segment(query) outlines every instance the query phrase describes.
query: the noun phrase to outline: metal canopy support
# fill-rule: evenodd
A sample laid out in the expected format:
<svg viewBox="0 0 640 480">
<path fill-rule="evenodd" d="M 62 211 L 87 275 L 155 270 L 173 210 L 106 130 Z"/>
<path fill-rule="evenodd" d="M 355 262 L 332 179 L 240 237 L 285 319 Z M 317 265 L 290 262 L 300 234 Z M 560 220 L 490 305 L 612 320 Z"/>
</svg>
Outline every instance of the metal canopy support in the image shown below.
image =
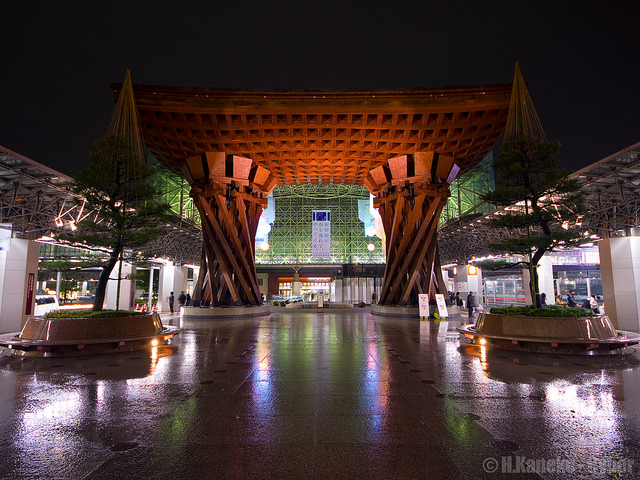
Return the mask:
<svg viewBox="0 0 640 480">
<path fill-rule="evenodd" d="M 625 235 L 627 229 L 640 227 L 640 142 L 631 146 L 571 174 L 570 178 L 576 178 L 586 193 L 586 201 L 590 215 L 581 220 L 585 235 L 585 243 L 593 242 L 599 239 Z M 491 228 L 485 224 L 493 215 L 499 215 L 506 209 L 512 209 L 517 207 L 511 206 L 495 210 L 482 216 L 476 216 L 466 221 L 458 219 L 442 226 L 439 233 L 439 245 L 443 263 L 453 263 L 491 254 L 487 244 L 500 241 L 506 233 L 504 230 Z"/>
</svg>

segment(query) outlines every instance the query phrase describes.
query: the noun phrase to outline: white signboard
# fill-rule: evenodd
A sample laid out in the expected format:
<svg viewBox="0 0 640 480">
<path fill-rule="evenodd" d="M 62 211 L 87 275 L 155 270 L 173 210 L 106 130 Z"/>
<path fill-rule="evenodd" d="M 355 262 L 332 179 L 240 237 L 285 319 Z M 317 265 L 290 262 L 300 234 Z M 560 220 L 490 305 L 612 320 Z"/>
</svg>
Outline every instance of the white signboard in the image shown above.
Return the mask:
<svg viewBox="0 0 640 480">
<path fill-rule="evenodd" d="M 330 229 L 330 210 L 314 210 L 312 213 L 312 258 L 330 258 L 331 254 L 330 247 L 331 240 Z"/>
<path fill-rule="evenodd" d="M 428 294 L 420 294 L 418 295 L 419 303 L 419 316 L 422 317 L 429 317 L 429 298 Z"/>
<path fill-rule="evenodd" d="M 436 300 L 437 304 L 438 312 L 441 318 L 445 318 L 448 317 L 448 312 L 444 295 L 442 294 L 436 294 Z"/>
</svg>

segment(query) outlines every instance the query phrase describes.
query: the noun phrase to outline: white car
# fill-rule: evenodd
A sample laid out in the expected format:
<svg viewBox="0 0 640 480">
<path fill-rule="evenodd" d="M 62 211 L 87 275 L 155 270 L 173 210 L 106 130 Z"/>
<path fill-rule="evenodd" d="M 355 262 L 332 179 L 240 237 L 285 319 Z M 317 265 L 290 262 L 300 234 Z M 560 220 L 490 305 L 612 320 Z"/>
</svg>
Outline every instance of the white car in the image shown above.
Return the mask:
<svg viewBox="0 0 640 480">
<path fill-rule="evenodd" d="M 40 316 L 45 314 L 50 311 L 55 310 L 59 308 L 59 304 L 57 299 L 55 295 L 36 295 L 35 303 L 34 316 Z"/>
</svg>

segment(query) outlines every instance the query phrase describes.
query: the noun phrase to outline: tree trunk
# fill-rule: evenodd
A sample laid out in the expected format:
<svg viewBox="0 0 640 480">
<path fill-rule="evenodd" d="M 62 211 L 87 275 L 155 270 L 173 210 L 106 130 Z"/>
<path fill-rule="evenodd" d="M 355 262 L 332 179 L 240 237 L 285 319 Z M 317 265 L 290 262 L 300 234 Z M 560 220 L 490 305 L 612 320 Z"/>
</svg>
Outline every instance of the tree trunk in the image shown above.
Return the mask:
<svg viewBox="0 0 640 480">
<path fill-rule="evenodd" d="M 540 248 L 532 255 L 530 255 L 529 272 L 530 270 L 530 291 L 532 299 L 532 305 L 536 308 L 541 308 L 541 304 L 539 288 L 539 280 L 537 270 L 538 264 L 544 254 L 548 250 L 545 248 Z"/>
<path fill-rule="evenodd" d="M 528 263 L 529 277 L 529 288 L 532 301 L 532 305 L 536 308 L 540 307 L 539 303 L 539 299 L 537 281 L 537 267 L 534 263 L 530 255 L 530 259 Z"/>
<path fill-rule="evenodd" d="M 106 289 L 110 275 L 118 261 L 122 247 L 118 246 L 111 252 L 107 261 L 103 264 L 96 289 L 93 310 L 96 311 L 102 311 L 106 292 Z"/>
</svg>

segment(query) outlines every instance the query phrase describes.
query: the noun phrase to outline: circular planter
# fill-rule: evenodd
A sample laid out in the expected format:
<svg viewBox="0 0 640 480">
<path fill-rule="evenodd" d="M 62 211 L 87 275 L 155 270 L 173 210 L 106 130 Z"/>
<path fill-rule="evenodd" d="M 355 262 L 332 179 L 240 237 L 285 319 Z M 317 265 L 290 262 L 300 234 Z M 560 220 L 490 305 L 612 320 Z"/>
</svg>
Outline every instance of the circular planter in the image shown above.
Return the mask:
<svg viewBox="0 0 640 480">
<path fill-rule="evenodd" d="M 44 357 L 98 354 L 137 350 L 164 344 L 182 330 L 178 327 L 164 326 L 158 313 L 147 315 L 141 315 L 121 317 L 85 318 L 46 318 L 42 316 L 30 316 L 20 332 L 0 336 L 0 345 L 9 348 L 14 355 Z"/>
<path fill-rule="evenodd" d="M 587 317 L 534 317 L 528 316 L 481 313 L 476 323 L 457 328 L 467 343 L 497 347 L 504 350 L 528 351 L 546 353 L 588 354 L 592 355 L 616 353 L 620 349 L 640 343 L 640 334 L 624 331 L 617 331 L 606 315 Z"/>
</svg>

